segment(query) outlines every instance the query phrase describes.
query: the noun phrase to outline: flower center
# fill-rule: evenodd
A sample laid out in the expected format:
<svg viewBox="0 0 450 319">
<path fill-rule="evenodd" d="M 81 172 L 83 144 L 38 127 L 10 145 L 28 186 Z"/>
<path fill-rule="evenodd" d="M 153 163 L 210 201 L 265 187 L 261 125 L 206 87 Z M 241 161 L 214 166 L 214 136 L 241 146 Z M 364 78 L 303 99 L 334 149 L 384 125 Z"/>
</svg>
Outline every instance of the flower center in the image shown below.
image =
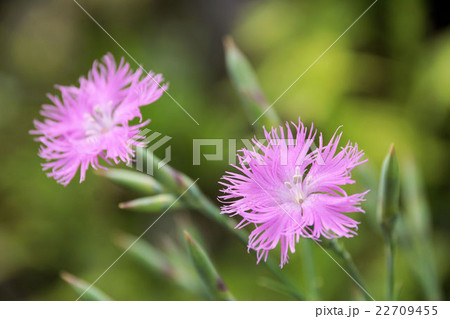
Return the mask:
<svg viewBox="0 0 450 319">
<path fill-rule="evenodd" d="M 103 106 L 98 105 L 94 106 L 92 113 L 88 113 L 84 114 L 85 120 L 86 118 L 85 127 L 86 137 L 89 137 L 105 133 L 115 126 L 114 117 L 113 119 L 112 101 Z"/>
<path fill-rule="evenodd" d="M 296 167 L 295 171 L 295 175 L 293 177 L 291 181 L 287 181 L 286 180 L 285 185 L 288 189 L 291 195 L 294 202 L 298 204 L 302 204 L 305 198 L 305 197 L 302 186 L 302 176 L 300 173 L 300 168 Z"/>
</svg>

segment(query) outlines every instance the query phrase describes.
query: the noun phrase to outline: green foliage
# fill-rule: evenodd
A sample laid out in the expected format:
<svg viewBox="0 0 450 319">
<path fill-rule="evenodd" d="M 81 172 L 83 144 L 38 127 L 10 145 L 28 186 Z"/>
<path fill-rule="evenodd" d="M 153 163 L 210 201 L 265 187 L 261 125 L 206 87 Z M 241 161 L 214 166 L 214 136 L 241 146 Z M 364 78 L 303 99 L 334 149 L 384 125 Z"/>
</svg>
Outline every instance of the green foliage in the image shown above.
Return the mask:
<svg viewBox="0 0 450 319">
<path fill-rule="evenodd" d="M 144 239 L 140 240 L 132 235 L 123 234 L 116 237 L 115 243 L 123 251 L 127 250 L 127 253 L 151 275 L 163 277 L 167 280 L 174 282 L 179 287 L 195 295 L 204 296 L 204 293 L 200 283 L 194 275 L 194 271 L 189 266 L 189 262 L 186 257 L 176 246 L 171 246 L 171 248 L 161 249 L 154 246 Z"/>
<path fill-rule="evenodd" d="M 61 278 L 71 286 L 81 300 L 90 301 L 109 301 L 112 299 L 103 292 L 97 288 L 82 280 L 66 272 L 61 272 Z"/>
<path fill-rule="evenodd" d="M 392 145 L 389 152 L 384 161 L 382 167 L 380 181 L 380 185 L 378 191 L 378 208 L 377 213 L 379 221 L 383 228 L 388 232 L 392 232 L 395 220 L 399 212 L 400 194 L 400 185 L 399 168 L 394 146 Z"/>
<path fill-rule="evenodd" d="M 442 299 L 442 294 L 439 279 L 439 274 L 436 263 L 436 252 L 439 250 L 433 242 L 433 228 L 431 224 L 431 214 L 429 205 L 420 173 L 413 159 L 409 159 L 402 164 L 404 171 L 402 182 L 402 195 L 404 199 L 404 211 L 400 218 L 399 229 L 399 245 L 405 253 L 408 261 L 416 274 L 420 284 L 423 288 L 424 294 L 428 300 L 438 300 Z"/>
<path fill-rule="evenodd" d="M 176 195 L 168 194 L 159 194 L 154 196 L 144 197 L 140 198 L 126 202 L 119 203 L 119 208 L 124 209 L 136 211 L 146 213 L 160 213 L 172 208 L 175 209 L 181 207 L 181 203 L 177 201 Z"/>
<path fill-rule="evenodd" d="M 121 186 L 123 186 L 133 191 L 145 194 L 154 194 L 161 193 L 163 190 L 162 186 L 152 177 L 148 175 L 137 172 L 132 170 L 120 169 L 110 169 L 106 171 L 104 170 L 98 172 L 97 174 L 102 175 L 110 179 L 114 182 Z"/>
<path fill-rule="evenodd" d="M 185 233 L 186 240 L 191 260 L 194 265 L 197 272 L 210 293 L 212 298 L 218 300 L 234 300 L 233 296 L 218 273 L 213 264 L 206 253 L 194 239 L 186 232 Z"/>
<path fill-rule="evenodd" d="M 225 58 L 227 68 L 230 78 L 238 93 L 247 111 L 247 114 L 252 125 L 259 121 L 257 127 L 264 126 L 268 127 L 279 126 L 281 123 L 276 113 L 267 102 L 256 75 L 250 63 L 240 50 L 238 48 L 231 37 L 224 38 Z"/>
</svg>

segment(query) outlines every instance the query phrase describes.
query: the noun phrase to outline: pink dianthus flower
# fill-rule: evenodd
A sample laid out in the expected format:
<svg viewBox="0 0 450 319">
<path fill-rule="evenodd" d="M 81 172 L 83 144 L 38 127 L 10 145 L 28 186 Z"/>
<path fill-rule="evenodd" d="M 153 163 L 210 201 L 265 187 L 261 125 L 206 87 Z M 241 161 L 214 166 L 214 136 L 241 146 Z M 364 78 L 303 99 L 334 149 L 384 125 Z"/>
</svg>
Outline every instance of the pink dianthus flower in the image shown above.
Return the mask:
<svg viewBox="0 0 450 319">
<path fill-rule="evenodd" d="M 141 68 L 134 72 L 122 57 L 118 66 L 110 53 L 103 57 L 102 63 L 95 61 L 92 68 L 87 77 L 80 77 L 78 86 L 55 86 L 61 92 L 61 97 L 47 94 L 52 103 L 43 105 L 40 114 L 44 117 L 43 121 L 34 120 L 35 129 L 29 132 L 37 136 L 36 140 L 42 143 L 38 155 L 47 162 L 42 165 L 48 176 L 53 178 L 59 183 L 67 185 L 80 169 L 80 182 L 84 181 L 86 172 L 89 167 L 106 169 L 100 162 L 101 158 L 108 164 L 123 162 L 129 163 L 134 155 L 133 147 L 146 145 L 138 134 L 140 128 L 148 124 L 149 120 L 142 122 L 140 107 L 151 103 L 159 99 L 168 86 L 160 84 L 164 81 L 160 74 L 156 75 L 151 72 L 143 77 Z M 130 121 L 138 117 L 141 123 L 137 125 L 130 125 Z"/>
<path fill-rule="evenodd" d="M 328 144 L 324 145 L 321 133 L 318 148 L 310 151 L 317 132 L 307 129 L 300 120 L 293 133 L 288 122 L 286 126 L 286 134 L 282 126 L 278 130 L 274 128 L 269 132 L 264 129 L 267 146 L 263 144 L 255 138 L 252 141 L 254 145 L 253 149 L 242 149 L 238 155 L 239 165 L 232 165 L 240 172 L 227 172 L 220 183 L 226 187 L 220 191 L 224 194 L 218 197 L 223 204 L 222 213 L 243 218 L 236 228 L 242 228 L 250 224 L 255 226 L 249 237 L 248 249 L 257 250 L 257 263 L 262 259 L 267 260 L 268 253 L 280 243 L 281 249 L 281 267 L 288 262 L 288 251 L 295 252 L 295 245 L 301 237 L 317 240 L 324 238 L 351 237 L 356 234 L 358 222 L 349 217 L 345 213 L 364 212 L 359 205 L 367 192 L 350 195 L 340 186 L 355 183 L 351 178 L 351 169 L 367 161 L 361 159 L 365 153 L 349 142 L 338 151 L 338 145 L 342 135 L 335 133 Z"/>
</svg>

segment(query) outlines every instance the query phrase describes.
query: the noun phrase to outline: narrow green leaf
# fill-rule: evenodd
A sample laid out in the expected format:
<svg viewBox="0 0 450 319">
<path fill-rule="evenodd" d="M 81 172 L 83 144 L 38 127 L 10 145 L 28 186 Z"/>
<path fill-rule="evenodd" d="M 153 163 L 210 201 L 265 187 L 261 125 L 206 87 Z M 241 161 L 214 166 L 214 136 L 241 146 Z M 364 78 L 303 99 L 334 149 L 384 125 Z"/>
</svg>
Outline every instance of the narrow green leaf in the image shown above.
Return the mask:
<svg viewBox="0 0 450 319">
<path fill-rule="evenodd" d="M 98 171 L 98 174 L 108 178 L 117 184 L 138 192 L 145 194 L 154 194 L 161 193 L 163 190 L 162 186 L 152 177 L 143 173 L 138 172 L 124 169 L 110 169 L 106 170 Z"/>
<path fill-rule="evenodd" d="M 333 252 L 337 256 L 339 257 L 345 270 L 350 276 L 357 284 L 357 286 L 361 292 L 366 301 L 374 300 L 367 290 L 357 267 L 356 266 L 350 253 L 345 247 L 338 239 L 334 238 L 335 239 L 324 239 L 322 242 L 322 246 L 327 249 Z"/>
<path fill-rule="evenodd" d="M 163 240 L 164 253 L 167 259 L 168 259 L 174 270 L 174 282 L 182 288 L 198 296 L 202 299 L 210 299 L 209 293 L 201 280 L 197 275 L 196 270 L 189 257 L 184 246 L 180 247 L 176 241 L 171 236 L 167 235 L 162 238 Z"/>
<path fill-rule="evenodd" d="M 395 241 L 394 227 L 396 223 L 399 211 L 400 186 L 399 169 L 394 146 L 392 144 L 390 150 L 383 163 L 381 173 L 378 197 L 378 207 L 377 215 L 383 231 L 385 239 L 386 265 L 387 267 L 387 286 L 386 299 L 389 300 L 394 300 L 394 287 L 395 281 L 394 274 Z"/>
<path fill-rule="evenodd" d="M 249 119 L 252 123 L 261 117 L 260 122 L 270 127 L 280 125 L 280 121 L 274 109 L 270 107 L 265 98 L 256 75 L 250 63 L 236 45 L 231 37 L 226 37 L 224 40 L 225 56 L 227 69 L 233 84 L 238 92 L 249 117 Z"/>
<path fill-rule="evenodd" d="M 167 164 L 160 167 L 158 163 L 162 162 L 153 152 L 145 150 L 141 150 L 139 155 L 143 160 L 143 162 L 153 166 L 153 175 L 163 186 L 166 190 L 178 194 L 184 194 L 182 198 L 184 202 L 192 208 L 198 209 L 202 212 L 209 218 L 230 229 L 234 229 L 236 225 L 234 221 L 227 216 L 220 214 L 220 209 L 205 196 L 200 189 L 197 183 L 186 175 L 176 170 Z M 237 232 L 241 232 L 238 229 Z"/>
<path fill-rule="evenodd" d="M 179 287 L 197 296 L 205 297 L 204 289 L 199 280 L 194 276 L 195 270 L 191 266 L 187 257 L 179 248 L 172 247 L 161 250 L 144 240 L 137 240 L 138 238 L 134 236 L 126 234 L 122 234 L 115 237 L 114 243 L 123 250 L 128 250 L 129 256 L 145 269 L 155 276 L 162 276 L 174 282 Z"/>
<path fill-rule="evenodd" d="M 173 276 L 173 270 L 169 262 L 161 251 L 154 247 L 149 243 L 144 240 L 137 240 L 137 238 L 133 236 L 125 234 L 121 234 L 116 236 L 114 242 L 117 246 L 124 250 L 129 249 L 127 253 L 145 268 L 149 270 L 152 274 L 163 275 L 172 278 Z"/>
<path fill-rule="evenodd" d="M 148 213 L 160 213 L 170 208 L 174 208 L 174 209 L 182 207 L 182 203 L 180 201 L 176 201 L 177 198 L 171 194 L 161 194 L 153 196 L 139 198 L 131 201 L 125 202 L 119 204 L 119 208 L 124 209 L 131 210 L 139 212 Z"/>
<path fill-rule="evenodd" d="M 143 165 L 142 169 L 145 171 L 151 172 L 153 179 L 159 182 L 166 191 L 180 193 L 190 186 L 194 181 L 181 172 L 177 171 L 164 161 L 157 157 L 152 151 L 142 148 L 137 148 L 136 153 L 136 158 L 140 158 L 139 162 Z"/>
<path fill-rule="evenodd" d="M 291 296 L 290 292 L 288 291 L 284 285 L 277 280 L 267 277 L 262 277 L 258 282 L 258 284 L 262 287 L 269 289 L 276 292 L 287 296 Z"/>
<path fill-rule="evenodd" d="M 380 180 L 378 199 L 378 207 L 377 214 L 379 221 L 385 230 L 391 232 L 397 215 L 399 211 L 400 182 L 399 177 L 399 168 L 394 146 L 392 145 L 388 154 L 383 162 Z"/>
<path fill-rule="evenodd" d="M 287 276 L 285 272 L 283 272 L 279 265 L 279 262 L 275 261 L 276 260 L 269 256 L 268 260 L 264 264 L 276 277 L 289 293 L 292 297 L 299 301 L 307 300 L 306 298 L 306 294 L 302 292 L 292 279 Z M 243 239 L 241 235 L 237 235 L 243 243 L 247 244 L 248 240 Z M 256 256 L 256 251 L 252 250 L 253 255 Z"/>
<path fill-rule="evenodd" d="M 108 301 L 112 300 L 111 298 L 99 289 L 94 286 L 90 287 L 90 284 L 85 281 L 80 279 L 69 273 L 65 272 L 61 272 L 60 277 L 71 286 L 78 296 L 82 295 L 81 299 L 88 301 Z"/>
<path fill-rule="evenodd" d="M 300 247 L 302 254 L 302 258 L 304 269 L 305 280 L 307 285 L 306 291 L 308 291 L 311 300 L 320 300 L 317 280 L 316 267 L 312 248 L 313 242 L 307 239 L 302 241 Z"/>
<path fill-rule="evenodd" d="M 210 260 L 206 253 L 190 235 L 185 231 L 185 235 L 189 252 L 193 263 L 200 277 L 203 281 L 205 285 L 208 289 L 211 295 L 214 299 L 221 300 L 235 300 L 231 293 L 228 289 L 220 276 Z"/>
<path fill-rule="evenodd" d="M 418 168 L 415 162 L 411 159 L 410 159 L 404 163 L 404 171 L 402 187 L 402 195 L 404 195 L 405 201 L 405 218 L 412 227 L 414 232 L 419 233 L 424 236 L 428 236 L 432 233 L 431 224 L 431 214 L 429 205 L 426 196 L 425 188 Z"/>
<path fill-rule="evenodd" d="M 402 196 L 404 196 L 405 209 L 401 219 L 399 219 L 399 242 L 411 266 L 414 270 L 423 288 L 423 292 L 428 300 L 442 300 L 442 293 L 436 264 L 436 247 L 433 242 L 431 220 L 432 219 L 431 210 L 427 198 L 420 171 L 414 160 L 411 158 L 402 164 L 403 172 L 402 177 Z"/>
</svg>

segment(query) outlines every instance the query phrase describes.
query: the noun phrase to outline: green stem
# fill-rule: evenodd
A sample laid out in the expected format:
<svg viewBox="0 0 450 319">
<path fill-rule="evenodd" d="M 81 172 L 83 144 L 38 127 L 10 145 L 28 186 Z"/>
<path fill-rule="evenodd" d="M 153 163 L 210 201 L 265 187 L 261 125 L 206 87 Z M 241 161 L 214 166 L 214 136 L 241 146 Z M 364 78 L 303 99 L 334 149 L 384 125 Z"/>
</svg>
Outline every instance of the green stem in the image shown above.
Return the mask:
<svg viewBox="0 0 450 319">
<path fill-rule="evenodd" d="M 344 265 L 345 269 L 352 278 L 354 280 L 357 282 L 357 286 L 360 290 L 367 301 L 372 301 L 373 299 L 368 293 L 362 280 L 358 270 L 350 254 L 342 244 L 335 239 L 329 241 L 328 248 L 336 254 L 340 258 Z"/>
<path fill-rule="evenodd" d="M 248 240 L 248 234 L 243 230 L 235 229 L 236 223 L 227 216 L 220 213 L 220 209 L 213 203 L 201 192 L 196 192 L 196 199 L 197 199 L 195 207 L 205 214 L 208 217 L 213 219 L 226 229 L 238 237 L 243 244 L 247 246 Z M 270 256 L 265 264 L 269 270 L 277 277 L 280 282 L 282 282 L 286 289 L 291 295 L 291 296 L 297 300 L 306 300 L 304 295 L 281 270 L 278 263 L 273 260 Z M 255 254 L 257 253 L 253 250 L 250 250 Z"/>
<path fill-rule="evenodd" d="M 394 242 L 392 237 L 387 230 L 386 232 L 385 230 L 385 247 L 386 255 L 387 283 L 386 298 L 389 302 L 390 301 L 394 300 Z"/>
<path fill-rule="evenodd" d="M 311 247 L 312 243 L 310 240 L 306 239 L 301 242 L 302 258 L 304 266 L 305 273 L 305 277 L 307 284 L 308 289 L 311 299 L 316 300 L 320 299 L 318 287 L 314 261 L 312 249 Z"/>
</svg>

